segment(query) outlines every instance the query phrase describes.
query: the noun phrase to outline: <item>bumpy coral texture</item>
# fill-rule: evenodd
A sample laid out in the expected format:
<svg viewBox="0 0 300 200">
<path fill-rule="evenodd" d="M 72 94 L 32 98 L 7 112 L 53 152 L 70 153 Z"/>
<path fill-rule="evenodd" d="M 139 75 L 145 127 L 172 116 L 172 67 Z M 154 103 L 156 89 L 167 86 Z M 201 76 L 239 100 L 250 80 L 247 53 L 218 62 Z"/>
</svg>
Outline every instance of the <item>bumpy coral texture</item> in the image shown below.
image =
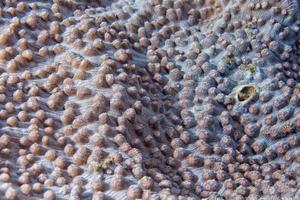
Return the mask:
<svg viewBox="0 0 300 200">
<path fill-rule="evenodd" d="M 153 200 L 168 200 L 227 199 L 231 200 L 278 199 L 300 199 L 300 9 L 298 0 L 39 0 L 0 0 L 0 200 L 35 200 L 39 199 L 52 200 L 114 200 L 132 199 Z"/>
</svg>

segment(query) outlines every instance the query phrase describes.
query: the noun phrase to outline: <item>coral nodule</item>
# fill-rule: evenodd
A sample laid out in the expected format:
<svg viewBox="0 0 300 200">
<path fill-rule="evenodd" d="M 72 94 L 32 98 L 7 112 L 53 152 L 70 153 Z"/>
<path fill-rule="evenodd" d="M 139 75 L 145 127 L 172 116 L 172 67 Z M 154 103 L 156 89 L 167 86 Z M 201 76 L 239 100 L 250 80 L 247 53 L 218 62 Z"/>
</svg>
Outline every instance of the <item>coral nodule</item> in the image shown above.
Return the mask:
<svg viewBox="0 0 300 200">
<path fill-rule="evenodd" d="M 0 200 L 32 200 L 36 199 L 53 200 L 176 200 L 225 199 L 232 200 L 277 199 L 300 199 L 300 0 L 73 0 L 0 0 Z"/>
</svg>

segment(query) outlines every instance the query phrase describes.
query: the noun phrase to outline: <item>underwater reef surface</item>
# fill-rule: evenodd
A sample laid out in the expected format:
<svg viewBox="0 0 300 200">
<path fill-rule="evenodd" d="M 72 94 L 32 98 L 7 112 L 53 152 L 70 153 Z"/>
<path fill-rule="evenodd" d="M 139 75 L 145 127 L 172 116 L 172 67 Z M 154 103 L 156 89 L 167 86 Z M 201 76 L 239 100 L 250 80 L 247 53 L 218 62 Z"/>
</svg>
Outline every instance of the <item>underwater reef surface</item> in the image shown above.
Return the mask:
<svg viewBox="0 0 300 200">
<path fill-rule="evenodd" d="M 39 0 L 0 0 L 0 200 L 7 200 L 128 200 L 138 199 L 147 200 L 219 200 L 223 199 L 234 200 L 278 199 L 293 200 L 300 198 L 300 2 L 296 0 Z"/>
</svg>

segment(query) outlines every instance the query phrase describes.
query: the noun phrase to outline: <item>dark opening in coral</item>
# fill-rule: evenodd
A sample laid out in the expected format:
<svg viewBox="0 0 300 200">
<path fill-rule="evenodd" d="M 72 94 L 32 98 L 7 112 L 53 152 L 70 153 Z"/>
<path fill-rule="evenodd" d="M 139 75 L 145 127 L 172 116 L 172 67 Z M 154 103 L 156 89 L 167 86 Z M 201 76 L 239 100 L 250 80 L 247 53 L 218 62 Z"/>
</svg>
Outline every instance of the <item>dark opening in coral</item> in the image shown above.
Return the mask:
<svg viewBox="0 0 300 200">
<path fill-rule="evenodd" d="M 238 99 L 239 101 L 243 101 L 247 100 L 252 97 L 256 90 L 255 87 L 256 86 L 248 85 L 246 86 L 245 86 L 239 91 L 238 95 Z"/>
</svg>

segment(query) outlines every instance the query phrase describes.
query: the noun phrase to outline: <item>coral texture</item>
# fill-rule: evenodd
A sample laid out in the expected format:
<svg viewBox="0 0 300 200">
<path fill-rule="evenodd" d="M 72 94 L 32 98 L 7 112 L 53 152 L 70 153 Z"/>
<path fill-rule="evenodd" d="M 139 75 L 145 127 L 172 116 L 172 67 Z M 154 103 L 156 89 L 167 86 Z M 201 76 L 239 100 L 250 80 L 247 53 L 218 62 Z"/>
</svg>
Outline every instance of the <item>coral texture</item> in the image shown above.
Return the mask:
<svg viewBox="0 0 300 200">
<path fill-rule="evenodd" d="M 209 199 L 213 200 L 300 199 L 300 2 L 295 0 L 41 0 L 0 0 L 0 200 L 56 200 L 123 200 L 127 199 L 158 200 L 188 200 Z"/>
</svg>

